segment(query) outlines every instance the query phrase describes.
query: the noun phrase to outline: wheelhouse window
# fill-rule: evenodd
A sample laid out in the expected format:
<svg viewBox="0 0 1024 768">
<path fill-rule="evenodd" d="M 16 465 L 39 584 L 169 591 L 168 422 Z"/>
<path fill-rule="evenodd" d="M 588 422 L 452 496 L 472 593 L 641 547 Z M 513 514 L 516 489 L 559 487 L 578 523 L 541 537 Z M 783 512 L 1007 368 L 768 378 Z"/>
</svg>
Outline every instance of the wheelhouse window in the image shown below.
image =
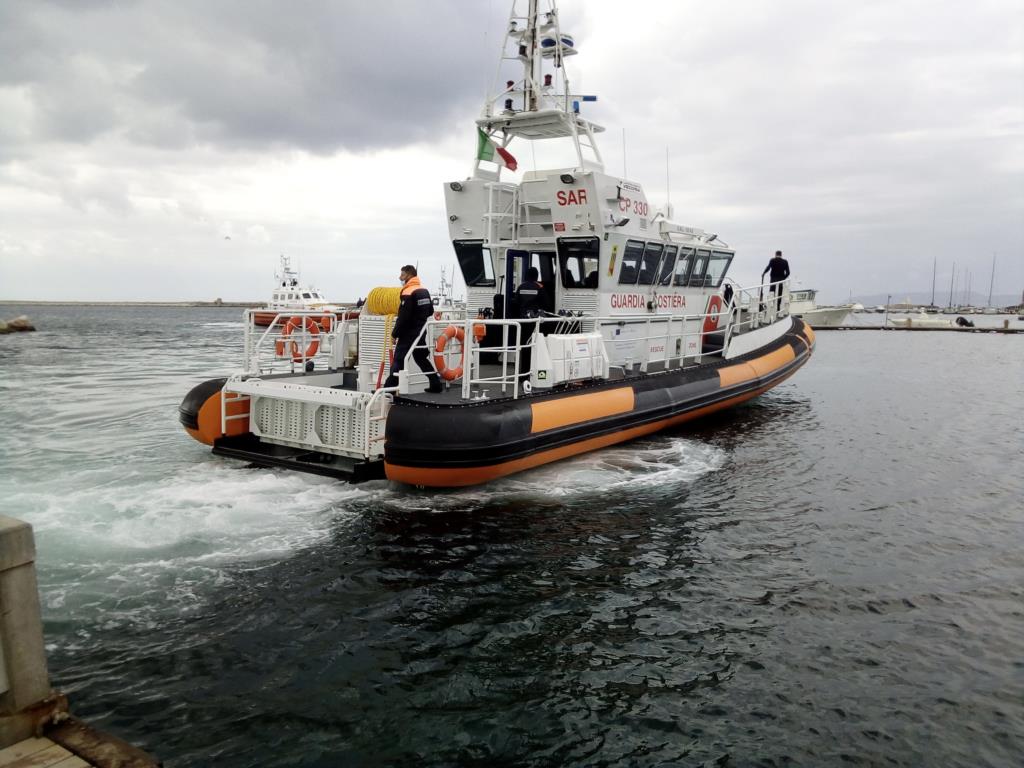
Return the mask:
<svg viewBox="0 0 1024 768">
<path fill-rule="evenodd" d="M 619 285 L 635 285 L 640 271 L 640 267 L 644 250 L 644 243 L 641 241 L 629 240 L 626 244 L 621 264 L 619 280 Z"/>
<path fill-rule="evenodd" d="M 681 248 L 679 257 L 676 265 L 674 281 L 674 286 L 687 286 L 688 280 L 693 261 L 694 249 L 690 248 Z"/>
<path fill-rule="evenodd" d="M 304 299 L 308 299 L 312 298 L 310 293 L 306 292 L 304 292 L 303 291 L 302 296 Z"/>
<path fill-rule="evenodd" d="M 637 283 L 643 285 L 652 285 L 656 280 L 661 259 L 665 246 L 661 243 L 654 243 L 648 242 L 645 246 Z"/>
<path fill-rule="evenodd" d="M 704 287 L 706 284 L 708 261 L 710 256 L 710 252 L 706 250 L 698 250 L 696 256 L 694 263 L 689 276 L 687 284 L 691 287 Z"/>
<path fill-rule="evenodd" d="M 482 241 L 455 241 L 454 246 L 456 254 L 465 283 L 467 287 L 483 287 L 496 285 L 492 261 L 489 250 L 484 248 Z"/>
<path fill-rule="evenodd" d="M 667 286 L 671 285 L 677 254 L 677 246 L 673 245 L 669 245 L 665 247 L 665 251 L 661 267 L 658 283 L 662 286 Z"/>
<path fill-rule="evenodd" d="M 726 252 L 714 251 L 711 255 L 707 267 L 705 285 L 709 285 L 716 288 L 721 285 L 727 272 L 734 255 Z"/>
<path fill-rule="evenodd" d="M 560 238 L 558 242 L 559 272 L 561 281 L 564 288 L 581 288 L 596 289 L 598 285 L 600 242 L 598 238 Z"/>
</svg>

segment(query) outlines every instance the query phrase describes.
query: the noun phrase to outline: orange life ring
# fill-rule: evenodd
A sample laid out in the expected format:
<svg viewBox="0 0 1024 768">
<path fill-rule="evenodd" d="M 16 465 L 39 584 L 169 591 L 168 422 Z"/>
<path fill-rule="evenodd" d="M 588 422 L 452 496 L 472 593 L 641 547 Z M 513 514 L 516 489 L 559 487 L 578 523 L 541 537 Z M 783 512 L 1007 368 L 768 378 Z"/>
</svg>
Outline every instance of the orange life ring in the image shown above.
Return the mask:
<svg viewBox="0 0 1024 768">
<path fill-rule="evenodd" d="M 462 344 L 465 336 L 464 330 L 453 325 L 449 325 L 439 336 L 436 343 L 433 361 L 439 375 L 447 381 L 452 381 L 462 376 L 463 372 L 463 365 L 464 347 L 460 354 L 458 367 L 448 368 L 445 360 L 444 351 L 450 339 L 455 338 Z"/>
<path fill-rule="evenodd" d="M 720 317 L 716 314 L 711 314 L 721 312 L 722 308 L 722 299 L 720 295 L 716 294 L 710 297 L 707 310 L 708 315 L 705 319 L 703 329 L 703 333 L 709 333 L 717 331 Z"/>
<path fill-rule="evenodd" d="M 486 334 L 486 329 L 485 325 L 481 323 L 473 324 L 473 335 L 475 341 L 480 342 L 485 338 Z"/>
<path fill-rule="evenodd" d="M 293 362 L 301 362 L 315 356 L 319 349 L 321 328 L 311 316 L 302 317 L 294 316 L 289 319 L 285 325 L 280 338 L 275 342 L 275 351 L 278 357 L 285 357 L 290 356 Z M 301 351 L 297 341 L 291 338 L 292 333 L 302 327 L 312 338 L 305 351 Z M 285 354 L 286 339 L 288 343 L 288 352 Z"/>
</svg>

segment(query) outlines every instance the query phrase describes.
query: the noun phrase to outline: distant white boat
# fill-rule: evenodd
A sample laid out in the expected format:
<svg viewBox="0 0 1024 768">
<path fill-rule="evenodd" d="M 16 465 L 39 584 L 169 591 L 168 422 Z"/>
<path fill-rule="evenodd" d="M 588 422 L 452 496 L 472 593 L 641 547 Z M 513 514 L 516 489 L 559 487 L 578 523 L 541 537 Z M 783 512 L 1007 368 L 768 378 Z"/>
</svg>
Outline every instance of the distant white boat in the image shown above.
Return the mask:
<svg viewBox="0 0 1024 768">
<path fill-rule="evenodd" d="M 275 274 L 275 286 L 270 300 L 262 311 L 255 313 L 255 325 L 270 326 L 278 318 L 293 312 L 314 311 L 323 311 L 325 320 L 329 323 L 332 316 L 353 318 L 358 317 L 359 311 L 355 306 L 341 306 L 330 302 L 312 285 L 300 285 L 298 272 L 291 267 L 290 257 L 281 254 L 280 258 L 281 262 L 281 271 Z M 279 321 L 284 324 L 285 319 Z"/>
<path fill-rule="evenodd" d="M 889 318 L 888 323 L 894 327 L 911 328 L 930 328 L 934 329 L 943 328 L 950 328 L 954 327 L 954 321 L 941 317 L 930 315 L 923 312 L 915 316 L 900 318 Z"/>
<path fill-rule="evenodd" d="M 847 305 L 836 307 L 818 307 L 815 302 L 816 289 L 802 289 L 791 290 L 789 306 L 790 313 L 805 320 L 813 328 L 825 328 L 841 326 L 851 310 L 853 305 Z"/>
</svg>

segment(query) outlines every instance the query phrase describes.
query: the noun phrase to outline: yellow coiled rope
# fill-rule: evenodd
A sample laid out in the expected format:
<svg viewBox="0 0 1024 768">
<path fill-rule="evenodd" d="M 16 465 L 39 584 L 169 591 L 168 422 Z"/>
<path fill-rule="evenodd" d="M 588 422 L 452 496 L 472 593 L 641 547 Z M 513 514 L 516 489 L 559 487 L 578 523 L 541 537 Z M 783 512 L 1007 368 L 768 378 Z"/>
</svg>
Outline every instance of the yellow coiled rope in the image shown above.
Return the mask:
<svg viewBox="0 0 1024 768">
<path fill-rule="evenodd" d="M 400 306 L 401 287 L 377 287 L 372 289 L 369 293 L 364 306 L 369 314 L 376 315 L 396 315 Z"/>
<path fill-rule="evenodd" d="M 386 369 L 390 370 L 393 341 L 391 334 L 396 315 L 399 309 L 402 287 L 376 287 L 370 291 L 364 304 L 365 312 L 372 315 L 385 316 L 384 344 L 381 351 L 381 360 L 378 372 L 376 386 L 380 388 Z"/>
</svg>

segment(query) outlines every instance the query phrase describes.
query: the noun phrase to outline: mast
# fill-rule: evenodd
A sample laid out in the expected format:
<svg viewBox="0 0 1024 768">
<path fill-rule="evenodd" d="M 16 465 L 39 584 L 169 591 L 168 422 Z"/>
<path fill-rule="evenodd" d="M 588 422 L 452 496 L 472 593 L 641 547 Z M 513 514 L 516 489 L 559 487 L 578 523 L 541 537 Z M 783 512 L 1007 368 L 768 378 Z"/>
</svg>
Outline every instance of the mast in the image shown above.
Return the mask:
<svg viewBox="0 0 1024 768">
<path fill-rule="evenodd" d="M 956 268 L 955 262 L 953 262 L 952 268 L 950 289 L 950 293 L 948 306 L 951 310 L 953 307 L 953 297 Z"/>
<path fill-rule="evenodd" d="M 937 257 L 933 257 L 933 275 L 931 297 L 930 304 L 931 308 L 935 306 L 935 287 L 936 277 Z"/>
<path fill-rule="evenodd" d="M 483 136 L 474 169 L 474 177 L 494 181 L 499 180 L 502 167 L 516 170 L 515 159 L 506 149 L 515 137 L 530 141 L 558 138 L 571 138 L 576 155 L 575 166 L 582 170 L 589 168 L 603 170 L 603 162 L 593 136 L 604 129 L 581 116 L 580 103 L 597 101 L 597 96 L 572 93 L 564 60 L 577 53 L 574 37 L 561 31 L 556 0 L 527 0 L 525 9 L 519 10 L 523 0 L 515 0 L 512 5 L 494 87 L 490 94 L 500 94 L 495 98 L 489 96 L 477 125 Z M 497 172 L 481 166 L 481 160 L 498 164 Z M 501 154 L 505 162 L 490 160 L 494 150 Z M 510 68 L 514 61 L 519 73 Z M 494 149 L 487 150 L 488 141 Z"/>
<path fill-rule="evenodd" d="M 992 302 L 992 295 L 994 283 L 994 275 L 996 260 L 996 253 L 993 251 L 992 266 L 990 280 L 990 288 L 987 302 L 986 306 L 991 308 Z"/>
</svg>

